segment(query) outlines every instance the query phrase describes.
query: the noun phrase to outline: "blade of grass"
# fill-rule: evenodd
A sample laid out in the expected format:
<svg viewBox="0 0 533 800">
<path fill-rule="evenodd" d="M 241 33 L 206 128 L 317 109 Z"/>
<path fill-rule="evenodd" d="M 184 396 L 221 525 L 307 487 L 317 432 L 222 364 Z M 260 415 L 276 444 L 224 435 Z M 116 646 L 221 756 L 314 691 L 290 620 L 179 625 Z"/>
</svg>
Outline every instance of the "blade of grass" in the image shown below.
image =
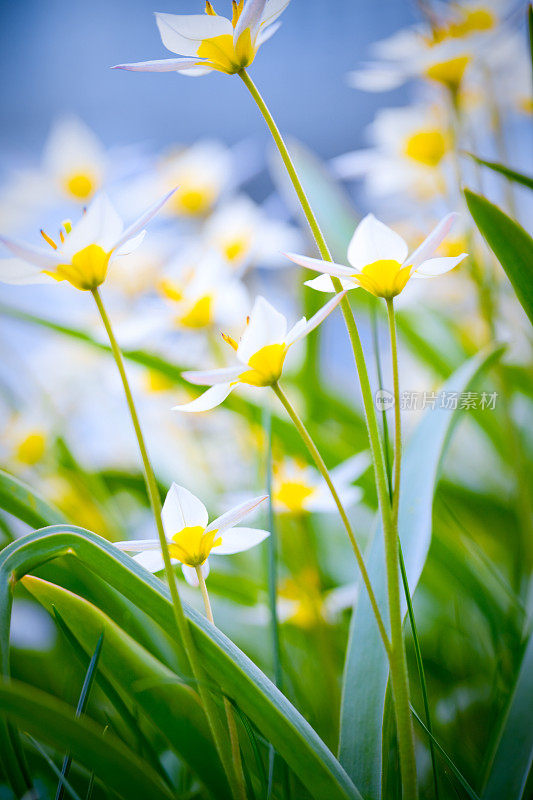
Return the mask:
<svg viewBox="0 0 533 800">
<path fill-rule="evenodd" d="M 80 795 L 76 792 L 63 773 L 63 769 L 61 772 L 39 743 L 30 735 L 26 733 L 24 736 L 34 747 L 40 754 L 47 763 L 51 769 L 59 779 L 59 785 L 67 790 L 74 800 L 81 800 Z"/>
</svg>

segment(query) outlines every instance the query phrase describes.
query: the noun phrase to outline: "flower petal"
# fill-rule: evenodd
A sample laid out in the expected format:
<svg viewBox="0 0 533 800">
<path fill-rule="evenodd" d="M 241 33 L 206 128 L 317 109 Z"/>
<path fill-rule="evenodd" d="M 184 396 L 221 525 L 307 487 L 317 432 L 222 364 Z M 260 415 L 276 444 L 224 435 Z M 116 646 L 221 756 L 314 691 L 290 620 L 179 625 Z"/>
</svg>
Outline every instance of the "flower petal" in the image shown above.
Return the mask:
<svg viewBox="0 0 533 800">
<path fill-rule="evenodd" d="M 289 332 L 286 339 L 286 344 L 289 346 L 300 340 L 306 336 L 324 320 L 335 308 L 345 296 L 346 292 L 345 290 L 339 293 L 326 304 L 304 324 L 302 324 L 303 320 L 296 324 Z"/>
<path fill-rule="evenodd" d="M 333 512 L 337 511 L 337 507 L 328 488 L 324 485 L 319 487 L 305 502 L 305 507 L 308 511 L 317 512 Z M 337 491 L 343 507 L 348 507 L 353 505 L 360 501 L 363 495 L 363 491 L 358 486 L 346 486 Z"/>
<path fill-rule="evenodd" d="M 289 4 L 290 0 L 267 0 L 262 16 L 261 23 L 262 26 L 271 25 L 283 12 Z"/>
<path fill-rule="evenodd" d="M 63 259 L 63 263 L 68 263 L 74 254 L 90 245 L 95 244 L 101 246 L 106 252 L 110 251 L 123 230 L 123 222 L 106 194 L 101 191 L 92 201 L 80 219 L 73 227 L 69 235 L 65 238 L 65 242 L 59 247 L 57 253 L 59 257 Z"/>
<path fill-rule="evenodd" d="M 444 217 L 433 230 L 412 254 L 409 259 L 409 264 L 412 265 L 412 271 L 416 270 L 424 261 L 430 258 L 449 232 L 459 215 L 453 212 Z"/>
<path fill-rule="evenodd" d="M 158 539 L 151 539 L 147 540 L 127 540 L 113 543 L 119 550 L 127 552 L 142 552 L 152 550 L 160 551 L 160 543 Z"/>
<path fill-rule="evenodd" d="M 326 293 L 337 293 L 333 285 L 332 280 L 330 275 L 324 274 L 318 276 L 315 278 L 304 282 L 304 286 L 305 285 L 315 290 Z"/>
<path fill-rule="evenodd" d="M 349 458 L 331 470 L 330 474 L 334 484 L 337 489 L 341 489 L 343 484 L 350 484 L 358 478 L 367 470 L 371 463 L 370 455 L 366 451 L 357 454 Z"/>
<path fill-rule="evenodd" d="M 195 588 L 199 586 L 199 582 L 197 574 L 195 568 L 184 564 L 182 566 L 182 571 L 185 579 L 187 583 Z M 201 572 L 205 580 L 208 576 L 210 571 L 209 563 L 207 559 L 201 566 Z"/>
<path fill-rule="evenodd" d="M 269 495 L 263 495 L 247 500 L 220 516 L 208 525 L 207 531 L 216 530 L 220 532 L 225 530 L 235 525 L 259 505 L 267 499 Z"/>
<path fill-rule="evenodd" d="M 197 56 L 198 48 L 204 39 L 212 38 L 222 35 L 233 35 L 233 28 L 231 22 L 223 16 L 217 15 L 213 16 L 205 14 L 197 15 L 179 15 L 156 12 L 156 20 L 163 43 L 168 50 L 184 56 Z"/>
<path fill-rule="evenodd" d="M 171 191 L 154 203 L 147 209 L 131 224 L 126 228 L 120 238 L 115 243 L 112 249 L 117 250 L 143 230 L 148 223 L 159 211 L 162 207 L 175 192 L 176 188 Z"/>
<path fill-rule="evenodd" d="M 454 257 L 441 257 L 425 260 L 414 272 L 412 277 L 427 278 L 432 278 L 446 273 L 452 269 L 464 260 L 468 254 L 464 253 Z"/>
<path fill-rule="evenodd" d="M 258 49 L 261 46 L 273 36 L 281 26 L 281 22 L 268 25 L 268 27 L 263 27 L 263 24 L 261 25 L 259 33 L 256 39 L 255 45 Z"/>
<path fill-rule="evenodd" d="M 221 404 L 231 392 L 234 387 L 233 383 L 224 383 L 213 386 L 197 398 L 185 404 L 174 406 L 172 410 L 187 412 L 201 412 L 210 410 Z"/>
<path fill-rule="evenodd" d="M 0 282 L 19 285 L 39 283 L 50 283 L 53 279 L 43 273 L 41 269 L 19 258 L 7 258 L 5 259 L 0 259 Z"/>
<path fill-rule="evenodd" d="M 285 339 L 287 328 L 287 322 L 284 316 L 279 312 L 262 296 L 257 296 L 250 316 L 250 320 L 240 341 L 237 352 L 238 359 L 246 364 L 252 356 L 262 348 L 270 344 L 283 343 Z"/>
<path fill-rule="evenodd" d="M 151 551 L 143 552 L 133 558 L 135 561 L 149 571 L 153 573 L 161 571 L 165 568 L 163 557 L 161 551 Z M 172 563 L 176 563 L 174 559 Z"/>
<path fill-rule="evenodd" d="M 264 541 L 270 534 L 269 532 L 264 530 L 251 528 L 238 527 L 226 530 L 222 535 L 222 543 L 211 551 L 213 555 L 227 555 L 245 551 Z"/>
<path fill-rule="evenodd" d="M 166 59 L 137 62 L 115 65 L 110 69 L 119 69 L 128 71 L 147 72 L 178 72 L 183 71 L 194 70 L 196 74 L 206 74 L 212 70 L 203 59 L 193 58 L 179 58 L 175 59 Z M 206 66 L 202 66 L 205 62 Z"/>
<path fill-rule="evenodd" d="M 318 259 L 292 253 L 285 253 L 286 257 L 295 263 L 303 267 L 317 271 L 321 273 L 326 273 L 340 277 L 348 277 L 353 275 L 353 270 L 343 265 Z"/>
<path fill-rule="evenodd" d="M 173 483 L 168 492 L 162 510 L 162 520 L 166 535 L 169 539 L 176 533 L 187 527 L 197 527 L 206 528 L 208 520 L 208 514 L 206 508 L 199 498 L 198 498 L 185 488 Z"/>
<path fill-rule="evenodd" d="M 240 366 L 201 371 L 186 371 L 182 373 L 182 377 L 189 382 L 195 385 L 202 385 L 213 386 L 222 383 L 232 382 L 237 379 L 242 372 L 242 366 Z"/>
<path fill-rule="evenodd" d="M 16 239 L 12 239 L 0 236 L 0 241 L 18 258 L 42 269 L 53 269 L 62 262 L 54 250 L 42 248 L 38 246 L 31 245 Z"/>
<path fill-rule="evenodd" d="M 254 43 L 261 23 L 266 4 L 266 0 L 246 0 L 244 7 L 235 27 L 234 36 L 234 41 L 237 42 L 242 33 L 247 29 L 250 29 L 251 42 Z"/>
<path fill-rule="evenodd" d="M 348 248 L 348 259 L 355 269 L 360 271 L 366 266 L 379 260 L 391 260 L 403 263 L 408 253 L 408 246 L 402 237 L 376 218 L 373 214 L 368 214 L 359 224 L 356 229 Z"/>
</svg>

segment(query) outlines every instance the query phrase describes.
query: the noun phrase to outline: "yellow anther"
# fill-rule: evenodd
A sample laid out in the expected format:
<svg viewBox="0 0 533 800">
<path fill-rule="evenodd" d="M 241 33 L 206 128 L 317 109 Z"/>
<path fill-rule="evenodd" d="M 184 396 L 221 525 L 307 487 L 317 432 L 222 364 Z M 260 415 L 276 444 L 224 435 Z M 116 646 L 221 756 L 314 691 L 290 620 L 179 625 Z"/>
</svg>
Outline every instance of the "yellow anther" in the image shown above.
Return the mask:
<svg viewBox="0 0 533 800">
<path fill-rule="evenodd" d="M 216 13 L 210 1 L 206 0 L 205 13 L 212 16 L 216 16 Z"/>
<path fill-rule="evenodd" d="M 44 240 L 55 250 L 57 250 L 57 245 L 54 241 L 45 231 L 41 229 L 40 233 Z"/>
<path fill-rule="evenodd" d="M 64 236 L 63 230 L 60 229 L 59 232 L 59 236 L 62 244 L 65 240 L 65 234 Z"/>
<path fill-rule="evenodd" d="M 238 345 L 236 341 L 229 335 L 225 333 L 221 333 L 222 337 L 224 341 L 228 344 L 236 351 L 237 351 L 238 347 Z"/>
<path fill-rule="evenodd" d="M 65 231 L 66 234 L 70 234 L 70 233 L 72 229 L 72 224 L 71 220 L 67 219 L 62 222 L 62 226 Z"/>
</svg>

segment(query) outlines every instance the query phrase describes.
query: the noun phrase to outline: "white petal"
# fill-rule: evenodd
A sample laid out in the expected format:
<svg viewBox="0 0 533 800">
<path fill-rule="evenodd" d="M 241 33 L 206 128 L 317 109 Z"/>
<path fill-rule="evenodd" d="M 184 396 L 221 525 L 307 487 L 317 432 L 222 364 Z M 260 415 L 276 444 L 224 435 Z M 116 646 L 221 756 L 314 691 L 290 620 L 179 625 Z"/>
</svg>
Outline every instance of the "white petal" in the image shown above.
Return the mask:
<svg viewBox="0 0 533 800">
<path fill-rule="evenodd" d="M 271 534 L 267 531 L 258 529 L 238 527 L 226 530 L 222 535 L 222 543 L 211 551 L 213 555 L 228 555 L 248 550 L 266 539 Z"/>
<path fill-rule="evenodd" d="M 305 501 L 305 508 L 310 511 L 317 512 L 333 512 L 338 510 L 329 490 L 326 486 L 321 486 Z M 359 486 L 348 486 L 337 491 L 342 504 L 345 508 L 353 505 L 361 500 L 363 493 Z"/>
<path fill-rule="evenodd" d="M 185 579 L 187 583 L 195 588 L 199 586 L 198 575 L 197 577 L 196 569 L 187 565 L 183 564 L 182 567 L 182 571 Z M 210 571 L 208 559 L 201 566 L 201 572 L 205 580 L 208 576 Z"/>
<path fill-rule="evenodd" d="M 441 257 L 425 260 L 414 272 L 412 277 L 428 278 L 435 277 L 446 273 L 452 269 L 464 260 L 468 254 L 463 253 L 455 257 Z"/>
<path fill-rule="evenodd" d="M 222 383 L 232 382 L 237 379 L 242 372 L 242 366 L 225 368 L 201 371 L 186 371 L 182 373 L 182 377 L 189 382 L 196 385 L 202 385 L 213 386 Z"/>
<path fill-rule="evenodd" d="M 131 254 L 141 245 L 146 235 L 146 231 L 141 231 L 141 233 L 124 243 L 119 249 L 114 251 L 114 256 L 117 257 Z"/>
<path fill-rule="evenodd" d="M 390 67 L 382 67 L 378 64 L 369 64 L 368 67 L 353 71 L 348 74 L 348 82 L 351 87 L 364 91 L 375 92 L 388 91 L 398 87 L 406 80 L 406 74 L 401 70 L 399 66 Z"/>
<path fill-rule="evenodd" d="M 88 206 L 87 210 L 73 227 L 71 233 L 65 238 L 65 242 L 58 248 L 58 255 L 68 260 L 77 252 L 92 244 L 100 245 L 106 251 L 110 251 L 113 245 L 121 234 L 123 229 L 123 222 L 105 193 L 99 193 Z"/>
<path fill-rule="evenodd" d="M 231 392 L 234 387 L 231 383 L 224 383 L 213 386 L 197 398 L 185 404 L 174 406 L 172 410 L 187 412 L 201 412 L 210 410 L 221 404 Z"/>
<path fill-rule="evenodd" d="M 19 285 L 39 283 L 47 283 L 53 280 L 48 276 L 44 275 L 42 271 L 36 266 L 18 258 L 8 258 L 4 259 L 0 259 L 0 282 Z"/>
<path fill-rule="evenodd" d="M 303 325 L 299 323 L 288 333 L 286 341 L 287 345 L 291 345 L 305 337 L 325 319 L 335 308 L 341 301 L 345 295 L 345 291 L 339 293 L 327 303 Z"/>
<path fill-rule="evenodd" d="M 175 188 L 154 203 L 147 209 L 131 224 L 124 231 L 121 237 L 113 244 L 113 249 L 119 249 L 127 242 L 135 237 L 148 223 L 158 212 L 162 207 L 174 193 L 176 190 Z"/>
<path fill-rule="evenodd" d="M 160 543 L 158 539 L 152 539 L 148 540 L 129 540 L 113 543 L 119 550 L 127 552 L 142 552 L 152 550 L 160 551 Z"/>
<path fill-rule="evenodd" d="M 303 282 L 305 285 L 318 291 L 329 293 L 335 293 L 336 291 L 333 285 L 332 279 L 330 275 L 324 274 L 317 277 L 311 280 Z M 354 282 L 350 279 L 344 278 L 339 278 L 343 289 L 346 290 L 351 290 L 359 288 L 359 285 Z"/>
<path fill-rule="evenodd" d="M 361 452 L 349 458 L 330 471 L 333 483 L 337 489 L 341 488 L 343 484 L 350 484 L 358 478 L 367 470 L 371 463 L 369 452 Z"/>
<path fill-rule="evenodd" d="M 135 561 L 146 569 L 151 572 L 159 572 L 165 568 L 163 557 L 161 551 L 151 551 L 143 552 L 133 558 Z M 172 563 L 176 563 L 174 559 Z"/>
<path fill-rule="evenodd" d="M 207 66 L 201 66 L 204 60 L 196 58 L 178 58 L 176 59 L 167 59 L 128 63 L 116 65 L 110 68 L 129 71 L 146 72 L 176 72 L 192 70 L 198 71 L 198 74 L 206 74 L 212 70 Z"/>
<path fill-rule="evenodd" d="M 413 271 L 419 267 L 424 261 L 430 258 L 449 232 L 455 221 L 460 216 L 454 212 L 449 214 L 442 219 L 428 236 L 411 255 L 408 263 L 412 265 Z"/>
<path fill-rule="evenodd" d="M 250 320 L 240 341 L 237 352 L 238 359 L 246 364 L 253 355 L 262 348 L 271 344 L 284 342 L 287 328 L 287 322 L 284 316 L 261 296 L 257 296 L 250 316 Z"/>
<path fill-rule="evenodd" d="M 235 525 L 259 505 L 267 499 L 269 495 L 263 495 L 247 500 L 219 517 L 209 524 L 207 528 L 208 531 L 212 530 L 223 531 Z"/>
<path fill-rule="evenodd" d="M 303 267 L 322 273 L 326 273 L 341 277 L 348 277 L 352 275 L 354 271 L 346 266 L 331 262 L 292 253 L 286 253 L 285 256 L 295 263 Z"/>
<path fill-rule="evenodd" d="M 262 17 L 261 22 L 261 26 L 271 25 L 283 12 L 289 4 L 290 0 L 267 0 Z"/>
<path fill-rule="evenodd" d="M 47 249 L 43 247 L 36 246 L 14 239 L 10 239 L 0 236 L 0 241 L 17 257 L 39 268 L 51 270 L 62 262 L 61 260 L 52 248 Z"/>
<path fill-rule="evenodd" d="M 261 26 L 258 36 L 257 36 L 255 45 L 258 49 L 261 46 L 273 36 L 281 26 L 280 22 L 265 27 Z"/>
<path fill-rule="evenodd" d="M 187 527 L 200 527 L 204 529 L 207 525 L 208 519 L 208 513 L 203 503 L 198 498 L 185 488 L 173 483 L 168 492 L 162 510 L 162 520 L 166 536 L 170 538 L 176 533 Z"/>
<path fill-rule="evenodd" d="M 358 224 L 348 248 L 348 259 L 355 269 L 361 270 L 367 265 L 380 260 L 393 260 L 402 264 L 408 253 L 408 248 L 403 238 L 383 223 L 376 219 L 375 215 L 369 214 Z"/>
<path fill-rule="evenodd" d="M 246 29 L 250 28 L 251 41 L 254 43 L 261 23 L 266 4 L 266 0 L 246 0 L 241 14 L 234 31 L 234 41 L 237 42 L 240 36 Z"/>
<path fill-rule="evenodd" d="M 186 56 L 196 56 L 201 42 L 205 39 L 227 34 L 233 35 L 233 28 L 231 22 L 224 17 L 204 14 L 198 15 L 177 15 L 165 13 L 156 13 L 156 20 L 163 43 L 167 49 L 178 54 Z"/>
</svg>

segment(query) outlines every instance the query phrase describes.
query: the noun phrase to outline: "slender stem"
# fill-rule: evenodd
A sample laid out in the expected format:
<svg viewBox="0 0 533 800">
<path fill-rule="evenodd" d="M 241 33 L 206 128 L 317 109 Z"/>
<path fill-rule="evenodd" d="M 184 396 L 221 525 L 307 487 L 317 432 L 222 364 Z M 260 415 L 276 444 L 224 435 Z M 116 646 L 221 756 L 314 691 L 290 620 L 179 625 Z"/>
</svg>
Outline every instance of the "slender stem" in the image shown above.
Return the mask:
<svg viewBox="0 0 533 800">
<path fill-rule="evenodd" d="M 237 726 L 235 720 L 233 708 L 229 700 L 224 696 L 224 703 L 230 739 L 233 767 L 235 774 L 236 784 L 238 791 L 236 797 L 240 800 L 247 800 L 246 787 L 242 766 Z M 203 600 L 206 615 L 211 624 L 215 625 L 211 604 L 204 576 L 203 577 L 201 566 L 196 566 L 195 568 Z"/>
<path fill-rule="evenodd" d="M 128 407 L 138 444 L 144 469 L 145 482 L 156 525 L 164 562 L 166 575 L 170 591 L 177 629 L 192 670 L 216 747 L 230 784 L 234 789 L 233 771 L 229 763 L 229 755 L 223 729 L 218 717 L 218 711 L 205 685 L 204 675 L 192 637 L 189 625 L 184 613 L 178 590 L 176 578 L 171 562 L 170 555 L 161 517 L 161 499 L 145 443 L 141 427 L 127 376 L 121 351 L 113 331 L 110 320 L 98 289 L 95 288 L 92 293 L 109 339 L 112 351 L 121 379 Z"/>
<path fill-rule="evenodd" d="M 391 656 L 391 647 L 365 564 L 364 560 L 346 513 L 326 466 L 314 442 L 294 408 L 277 382 L 272 387 L 275 393 L 287 412 L 298 431 L 319 471 L 327 484 L 338 510 L 353 548 L 370 601 L 387 655 Z"/>
<path fill-rule="evenodd" d="M 371 318 L 372 338 L 378 386 L 379 391 L 384 389 L 380 355 L 379 342 L 378 322 L 376 304 L 379 300 L 372 298 L 371 311 Z M 385 407 L 382 410 L 382 423 L 383 445 L 385 464 L 389 494 L 391 505 L 393 496 L 392 479 L 390 459 L 389 438 L 388 422 Z"/>
<path fill-rule="evenodd" d="M 394 312 L 394 303 L 393 298 L 387 298 L 387 307 L 391 347 L 393 378 L 394 406 L 395 430 L 394 455 L 393 505 L 392 503 L 393 518 L 397 526 L 399 505 L 402 449 L 401 422 L 398 358 L 396 328 Z"/>
</svg>

